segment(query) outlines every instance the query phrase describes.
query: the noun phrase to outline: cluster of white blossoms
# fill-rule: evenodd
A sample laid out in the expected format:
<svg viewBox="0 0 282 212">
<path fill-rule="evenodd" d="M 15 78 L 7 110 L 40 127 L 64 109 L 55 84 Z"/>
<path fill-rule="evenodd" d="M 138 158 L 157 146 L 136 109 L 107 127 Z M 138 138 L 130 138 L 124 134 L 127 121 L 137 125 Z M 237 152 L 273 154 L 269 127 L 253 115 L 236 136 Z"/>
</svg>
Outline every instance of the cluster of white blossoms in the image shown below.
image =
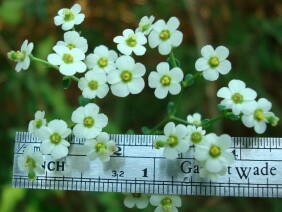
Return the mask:
<svg viewBox="0 0 282 212">
<path fill-rule="evenodd" d="M 181 199 L 179 196 L 175 195 L 151 195 L 149 199 L 149 195 L 138 193 L 132 193 L 130 194 L 124 194 L 126 195 L 124 199 L 124 205 L 129 208 L 133 208 L 135 206 L 139 209 L 143 209 L 147 207 L 149 203 L 153 206 L 157 206 L 157 208 L 153 211 L 156 212 L 178 212 L 177 207 L 181 207 L 182 203 Z"/>
<path fill-rule="evenodd" d="M 110 49 L 104 45 L 98 45 L 88 54 L 88 42 L 79 32 L 75 31 L 75 27 L 83 22 L 85 15 L 81 13 L 81 5 L 75 4 L 70 9 L 64 8 L 58 11 L 58 15 L 54 19 L 55 25 L 60 26 L 64 31 L 63 39 L 57 42 L 53 48 L 54 52 L 48 55 L 47 61 L 34 57 L 31 53 L 34 45 L 25 40 L 19 51 L 12 51 L 8 53 L 8 58 L 17 63 L 15 68 L 17 72 L 28 69 L 31 61 L 41 62 L 58 71 L 63 75 L 64 87 L 72 80 L 77 81 L 80 90 L 87 103 L 83 103 L 72 112 L 71 119 L 74 125 L 71 129 L 64 120 L 57 119 L 47 122 L 44 111 L 36 111 L 34 120 L 30 121 L 28 131 L 41 140 L 40 151 L 34 152 L 32 146 L 27 146 L 23 155 L 18 157 L 18 166 L 20 170 L 27 172 L 30 180 L 36 179 L 36 174 L 45 173 L 42 167 L 43 159 L 43 154 L 51 157 L 55 160 L 60 160 L 68 155 L 70 144 L 66 138 L 72 134 L 76 137 L 85 139 L 84 146 L 87 151 L 86 156 L 91 160 L 98 159 L 106 163 L 117 150 L 116 144 L 104 130 L 108 123 L 108 117 L 100 111 L 100 107 L 96 104 L 91 102 L 97 98 L 102 99 L 106 97 L 109 92 L 118 97 L 125 97 L 131 94 L 139 94 L 145 89 L 147 81 L 149 88 L 154 89 L 154 95 L 159 99 L 163 99 L 171 95 L 181 94 L 185 87 L 192 85 L 195 79 L 202 76 L 209 81 L 216 81 L 220 75 L 227 75 L 231 69 L 231 64 L 227 59 L 229 51 L 226 47 L 220 46 L 214 49 L 211 45 L 205 45 L 201 50 L 202 57 L 195 61 L 196 74 L 184 73 L 174 56 L 173 50 L 182 43 L 183 35 L 179 30 L 180 22 L 177 17 L 171 17 L 167 22 L 161 19 L 156 21 L 154 16 L 144 16 L 136 29 L 124 29 L 122 34 L 113 38 L 113 42 L 117 45 L 117 51 Z M 158 149 L 163 148 L 163 155 L 171 161 L 192 150 L 200 168 L 199 173 L 200 177 L 215 180 L 227 172 L 227 168 L 234 160 L 234 155 L 230 152 L 231 138 L 227 133 L 219 136 L 213 133 L 207 133 L 211 124 L 217 120 L 224 118 L 236 120 L 241 119 L 244 125 L 249 128 L 254 127 L 255 132 L 264 133 L 268 123 L 275 127 L 279 120 L 270 110 L 272 105 L 267 99 L 261 98 L 256 101 L 257 94 L 253 89 L 247 88 L 245 83 L 240 80 L 231 80 L 227 87 L 220 88 L 217 93 L 218 97 L 223 98 L 219 106 L 222 113 L 219 117 L 203 120 L 199 113 L 189 114 L 185 120 L 175 116 L 177 106 L 182 104 L 168 104 L 168 116 L 155 127 L 148 131 L 152 134 L 156 132 L 164 125 L 163 134 L 158 136 L 154 142 L 154 147 Z M 155 212 L 177 211 L 177 207 L 181 207 L 181 200 L 179 196 L 167 195 L 149 195 L 135 193 L 126 195 L 124 202 L 125 206 L 131 208 L 135 206 L 140 209 L 145 208 L 150 203 L 156 207 Z M 163 56 L 167 56 L 164 62 L 158 61 L 155 69 L 149 70 L 134 57 L 145 55 L 147 45 L 151 48 L 158 48 L 158 52 Z"/>
<path fill-rule="evenodd" d="M 217 95 L 219 97 L 224 98 L 220 103 L 220 105 L 227 109 L 230 109 L 234 115 L 241 117 L 242 121 L 245 126 L 250 128 L 253 127 L 256 133 L 261 134 L 265 132 L 266 128 L 266 124 L 269 123 L 273 126 L 276 126 L 279 119 L 273 114 L 275 113 L 270 112 L 272 105 L 266 98 L 262 98 L 256 101 L 257 93 L 253 89 L 247 88 L 245 83 L 243 81 L 234 79 L 229 82 L 228 87 L 224 87 L 218 90 Z"/>
<path fill-rule="evenodd" d="M 190 146 L 194 146 L 194 151 L 195 159 L 199 162 L 200 168 L 200 176 L 207 179 L 216 180 L 219 175 L 224 175 L 226 172 L 229 165 L 233 163 L 234 159 L 234 155 L 228 150 L 231 144 L 231 137 L 225 134 L 218 137 L 214 133 L 206 134 L 206 131 L 201 127 L 197 127 L 194 125 L 190 125 L 186 126 L 182 124 L 176 125 L 172 122 L 170 122 L 165 125 L 164 130 L 164 135 L 157 137 L 154 141 L 154 147 L 157 149 L 164 148 L 163 153 L 166 158 L 172 160 L 176 159 L 179 155 L 179 153 L 184 153 L 188 152 Z M 194 114 L 194 116 L 198 116 L 198 114 Z M 190 120 L 192 116 L 188 116 Z"/>
</svg>

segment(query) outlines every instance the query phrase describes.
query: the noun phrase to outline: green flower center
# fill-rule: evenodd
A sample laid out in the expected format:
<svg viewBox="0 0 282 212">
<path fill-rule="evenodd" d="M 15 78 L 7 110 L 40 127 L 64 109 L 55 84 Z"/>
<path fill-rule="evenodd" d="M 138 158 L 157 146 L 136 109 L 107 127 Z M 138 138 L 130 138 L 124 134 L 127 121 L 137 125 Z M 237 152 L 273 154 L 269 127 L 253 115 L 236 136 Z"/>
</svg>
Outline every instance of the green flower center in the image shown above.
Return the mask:
<svg viewBox="0 0 282 212">
<path fill-rule="evenodd" d="M 260 121 L 264 120 L 265 118 L 264 114 L 262 109 L 257 109 L 254 111 L 254 115 L 253 116 L 255 120 Z"/>
<path fill-rule="evenodd" d="M 132 196 L 135 198 L 140 198 L 141 197 L 141 193 L 132 193 Z"/>
<path fill-rule="evenodd" d="M 90 117 L 85 117 L 83 122 L 85 127 L 90 128 L 94 125 L 95 121 L 94 122 L 94 118 L 89 116 Z"/>
<path fill-rule="evenodd" d="M 95 147 L 96 152 L 99 153 L 105 153 L 106 151 L 107 146 L 103 143 L 97 143 Z"/>
<path fill-rule="evenodd" d="M 164 30 L 163 29 L 159 35 L 159 38 L 164 41 L 168 40 L 170 37 L 170 31 L 165 29 Z"/>
<path fill-rule="evenodd" d="M 168 197 L 166 197 L 161 200 L 161 204 L 164 210 L 164 211 L 168 212 L 171 211 L 172 204 L 172 200 Z"/>
<path fill-rule="evenodd" d="M 231 98 L 235 104 L 242 104 L 243 103 L 243 99 L 245 99 L 242 97 L 244 96 L 239 93 L 234 93 L 236 94 L 233 94 Z"/>
<path fill-rule="evenodd" d="M 202 137 L 201 133 L 197 132 L 193 132 L 191 136 L 191 141 L 196 144 L 202 141 Z"/>
<path fill-rule="evenodd" d="M 135 47 L 137 43 L 136 36 L 133 34 L 129 36 L 126 40 L 126 44 L 131 47 Z"/>
<path fill-rule="evenodd" d="M 123 82 L 127 82 L 131 81 L 132 77 L 132 73 L 126 70 L 124 70 L 120 75 L 121 78 Z"/>
<path fill-rule="evenodd" d="M 43 122 L 40 118 L 39 120 L 35 120 L 34 123 L 36 128 L 40 128 L 43 124 Z"/>
<path fill-rule="evenodd" d="M 92 90 L 97 90 L 99 86 L 98 82 L 94 80 L 92 80 L 88 83 L 88 87 Z"/>
<path fill-rule="evenodd" d="M 70 50 L 76 47 L 74 46 L 76 45 L 74 45 L 70 43 L 70 44 L 67 45 L 67 46 Z"/>
<path fill-rule="evenodd" d="M 25 167 L 29 168 L 30 169 L 35 168 L 36 165 L 34 159 L 30 157 L 27 157 L 26 164 L 25 162 Z"/>
<path fill-rule="evenodd" d="M 171 81 L 171 78 L 169 76 L 165 75 L 161 77 L 160 82 L 163 86 L 169 86 Z"/>
<path fill-rule="evenodd" d="M 212 158 L 216 158 L 216 157 L 220 156 L 221 152 L 221 150 L 218 146 L 214 145 L 213 145 L 210 147 L 209 154 Z"/>
<path fill-rule="evenodd" d="M 214 68 L 218 66 L 219 65 L 219 61 L 218 57 L 211 57 L 208 62 L 211 67 Z"/>
<path fill-rule="evenodd" d="M 65 62 L 63 63 L 69 64 L 73 63 L 73 56 L 71 54 L 67 54 L 67 53 L 63 55 L 62 60 Z"/>
<path fill-rule="evenodd" d="M 168 145 L 171 147 L 175 147 L 178 143 L 178 138 L 176 136 L 172 135 L 170 135 L 168 139 Z"/>
<path fill-rule="evenodd" d="M 53 133 L 50 137 L 50 141 L 54 144 L 59 144 L 60 143 L 62 139 L 60 135 L 61 134 L 59 134 L 55 132 L 56 133 Z"/>
<path fill-rule="evenodd" d="M 141 24 L 139 27 L 141 30 L 143 32 L 147 31 L 151 25 L 152 24 Z"/>
<path fill-rule="evenodd" d="M 107 58 L 103 57 L 102 57 L 97 61 L 99 62 L 97 62 L 100 67 L 103 68 L 107 66 L 108 62 Z"/>
<path fill-rule="evenodd" d="M 74 14 L 70 9 L 64 9 L 63 13 L 64 17 L 64 21 L 68 22 L 74 20 L 75 19 L 75 15 Z"/>
</svg>

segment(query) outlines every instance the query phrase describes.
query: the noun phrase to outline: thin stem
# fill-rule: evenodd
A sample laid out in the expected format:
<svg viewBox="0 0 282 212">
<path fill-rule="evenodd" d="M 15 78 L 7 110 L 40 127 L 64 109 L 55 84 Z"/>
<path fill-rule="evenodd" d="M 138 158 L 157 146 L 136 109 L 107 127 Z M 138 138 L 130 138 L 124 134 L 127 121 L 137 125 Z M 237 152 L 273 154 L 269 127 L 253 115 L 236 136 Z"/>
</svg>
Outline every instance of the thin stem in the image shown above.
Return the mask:
<svg viewBox="0 0 282 212">
<path fill-rule="evenodd" d="M 149 134 L 153 134 L 154 130 L 155 131 L 165 124 L 169 119 L 168 115 L 167 117 L 166 117 L 160 122 L 150 130 Z"/>
<path fill-rule="evenodd" d="M 77 82 L 79 82 L 79 78 L 78 78 L 74 76 L 69 76 L 71 79 Z"/>
<path fill-rule="evenodd" d="M 179 122 L 180 123 L 188 125 L 190 125 L 192 124 L 183 119 L 173 116 L 172 117 L 171 115 L 170 120 Z"/>
<path fill-rule="evenodd" d="M 30 54 L 29 57 L 32 61 L 34 61 L 42 63 L 57 70 L 59 70 L 59 67 L 52 64 L 44 60 L 37 58 Z"/>
<path fill-rule="evenodd" d="M 170 57 L 173 68 L 177 67 L 177 65 L 174 55 L 173 51 L 171 49 L 170 56 Z"/>
<path fill-rule="evenodd" d="M 194 74 L 189 80 L 185 81 L 184 80 L 182 84 L 184 88 L 185 87 L 186 87 L 190 85 L 190 83 L 200 76 L 202 76 L 203 72 L 198 72 Z"/>
</svg>

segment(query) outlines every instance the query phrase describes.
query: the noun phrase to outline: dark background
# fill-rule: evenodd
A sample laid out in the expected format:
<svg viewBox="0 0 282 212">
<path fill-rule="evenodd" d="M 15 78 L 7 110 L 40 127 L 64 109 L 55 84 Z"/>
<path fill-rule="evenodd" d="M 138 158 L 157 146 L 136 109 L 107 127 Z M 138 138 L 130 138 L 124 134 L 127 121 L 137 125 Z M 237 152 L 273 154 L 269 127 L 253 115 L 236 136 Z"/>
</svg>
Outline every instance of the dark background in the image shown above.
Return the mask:
<svg viewBox="0 0 282 212">
<path fill-rule="evenodd" d="M 123 206 L 123 195 L 116 193 L 101 193 L 12 189 L 11 181 L 15 132 L 20 131 L 27 131 L 28 122 L 34 118 L 34 113 L 38 110 L 46 110 L 46 117 L 49 121 L 56 118 L 62 119 L 72 124 L 70 119 L 72 111 L 78 107 L 78 96 L 82 94 L 74 81 L 66 91 L 62 87 L 62 76 L 57 72 L 37 63 L 33 63 L 28 70 L 17 73 L 14 69 L 15 64 L 6 59 L 6 54 L 11 50 L 18 50 L 25 39 L 33 42 L 35 46 L 33 54 L 39 58 L 46 59 L 56 42 L 63 39 L 63 31 L 54 25 L 53 18 L 61 8 L 70 7 L 76 2 L 82 6 L 82 11 L 86 16 L 85 22 L 77 28 L 88 41 L 89 47 L 88 53 L 92 52 L 95 46 L 103 44 L 116 51 L 116 46 L 112 41 L 115 36 L 120 35 L 125 28 L 135 29 L 143 16 L 154 15 L 158 19 L 168 20 L 172 16 L 177 16 L 181 21 L 180 29 L 184 35 L 183 44 L 174 51 L 185 73 L 196 73 L 194 66 L 196 59 L 200 57 L 199 50 L 203 45 L 210 44 L 214 46 L 224 45 L 231 51 L 228 58 L 232 64 L 232 70 L 227 76 L 221 76 L 216 82 L 208 82 L 201 79 L 195 82 L 193 86 L 188 88 L 178 110 L 177 115 L 185 119 L 187 115 L 199 111 L 206 119 L 215 116 L 218 112 L 216 107 L 220 100 L 216 97 L 216 93 L 219 88 L 226 86 L 231 79 L 240 79 L 246 82 L 247 86 L 258 92 L 258 98 L 265 97 L 273 103 L 272 111 L 281 118 L 281 107 L 282 93 L 280 92 L 282 76 L 282 2 L 273 0 L 266 1 L 260 0 L 237 1 L 209 0 L 105 0 L 101 1 L 87 0 L 74 1 L 42 0 L 1 0 L 0 5 L 0 164 L 0 211 L 123 211 L 136 209 L 128 209 Z M 140 95 L 131 95 L 125 98 L 118 98 L 110 94 L 104 99 L 95 101 L 109 118 L 109 124 L 105 130 L 110 133 L 125 133 L 130 129 L 137 133 L 141 133 L 140 129 L 144 126 L 153 127 L 165 116 L 167 103 L 175 99 L 172 95 L 164 100 L 159 100 L 154 97 L 153 91 L 147 87 Z M 208 197 L 182 196 L 183 206 L 179 211 L 263 211 L 267 210 L 276 211 L 281 211 L 282 205 L 281 199 Z M 281 124 L 274 128 L 268 127 L 266 134 L 256 135 L 253 129 L 247 129 L 240 121 L 234 122 L 224 120 L 215 125 L 209 130 L 218 133 L 227 133 L 232 136 L 262 136 L 281 137 Z M 135 57 L 136 61 L 143 63 L 148 71 L 155 70 L 157 64 L 167 58 L 159 55 L 157 49 L 148 49 L 143 57 Z M 153 207 L 149 206 L 145 211 L 152 211 Z"/>
</svg>

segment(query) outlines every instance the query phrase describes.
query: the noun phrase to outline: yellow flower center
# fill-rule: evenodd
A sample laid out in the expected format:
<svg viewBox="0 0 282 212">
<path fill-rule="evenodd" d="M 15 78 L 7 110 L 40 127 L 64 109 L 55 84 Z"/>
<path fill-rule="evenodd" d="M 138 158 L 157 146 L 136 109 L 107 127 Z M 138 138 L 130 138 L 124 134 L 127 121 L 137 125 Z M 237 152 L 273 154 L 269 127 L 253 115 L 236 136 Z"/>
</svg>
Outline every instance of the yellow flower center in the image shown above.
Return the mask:
<svg viewBox="0 0 282 212">
<path fill-rule="evenodd" d="M 65 62 L 63 63 L 69 64 L 73 63 L 73 56 L 71 54 L 67 54 L 67 53 L 63 55 L 62 60 Z"/>
<path fill-rule="evenodd" d="M 74 20 L 75 19 L 75 15 L 74 14 L 70 9 L 64 9 L 63 13 L 64 17 L 64 21 L 68 22 Z"/>
<path fill-rule="evenodd" d="M 132 73 L 126 70 L 124 70 L 121 74 L 120 76 L 123 82 L 127 82 L 131 81 L 132 77 Z"/>
<path fill-rule="evenodd" d="M 67 45 L 67 46 L 70 50 L 76 47 L 74 46 L 76 45 L 74 45 L 70 43 L 70 44 Z"/>
<path fill-rule="evenodd" d="M 106 145 L 103 143 L 97 143 L 95 147 L 97 153 L 105 153 L 106 149 Z"/>
<path fill-rule="evenodd" d="M 216 57 L 211 57 L 209 60 L 209 65 L 213 68 L 217 67 L 219 64 L 219 59 Z"/>
<path fill-rule="evenodd" d="M 218 157 L 219 155 L 220 157 L 221 151 L 221 150 L 218 146 L 214 145 L 212 145 L 209 151 L 210 156 L 214 158 Z"/>
<path fill-rule="evenodd" d="M 59 134 L 55 132 L 56 133 L 53 133 L 50 137 L 50 141 L 54 144 L 59 144 L 60 143 L 62 139 L 60 135 Z"/>
<path fill-rule="evenodd" d="M 231 98 L 235 104 L 241 104 L 243 101 L 243 97 L 240 93 L 237 93 L 233 94 Z"/>
<path fill-rule="evenodd" d="M 163 86 L 169 86 L 171 81 L 171 78 L 169 76 L 165 75 L 161 77 L 160 81 Z"/>
<path fill-rule="evenodd" d="M 126 44 L 131 47 L 135 47 L 137 43 L 136 37 L 135 34 L 133 34 L 129 36 L 126 40 Z"/>
<path fill-rule="evenodd" d="M 85 127 L 90 128 L 94 125 L 95 121 L 94 121 L 93 117 L 92 117 L 88 116 L 90 117 L 85 117 L 83 122 Z"/>
<path fill-rule="evenodd" d="M 164 30 L 163 29 L 159 35 L 159 38 L 164 41 L 168 40 L 170 37 L 170 31 L 165 29 Z"/>
<path fill-rule="evenodd" d="M 172 135 L 170 135 L 168 139 L 168 145 L 171 147 L 175 147 L 178 143 L 178 138 L 176 136 Z"/>
<path fill-rule="evenodd" d="M 197 132 L 193 132 L 191 136 L 191 140 L 192 142 L 197 144 L 197 143 L 201 142 L 202 138 L 202 137 L 201 133 Z"/>
<path fill-rule="evenodd" d="M 165 212 L 170 212 L 171 210 L 172 204 L 172 200 L 168 197 L 166 197 L 161 200 L 161 205 L 163 208 Z"/>
<path fill-rule="evenodd" d="M 88 87 L 92 90 L 97 90 L 99 86 L 98 82 L 94 80 L 92 80 L 88 83 Z"/>
<path fill-rule="evenodd" d="M 260 121 L 264 120 L 265 118 L 264 114 L 262 109 L 257 109 L 254 111 L 254 115 L 253 116 L 255 120 Z"/>
<path fill-rule="evenodd" d="M 97 62 L 100 67 L 103 68 L 107 66 L 108 62 L 107 58 L 102 57 L 97 61 L 99 62 Z"/>
</svg>

